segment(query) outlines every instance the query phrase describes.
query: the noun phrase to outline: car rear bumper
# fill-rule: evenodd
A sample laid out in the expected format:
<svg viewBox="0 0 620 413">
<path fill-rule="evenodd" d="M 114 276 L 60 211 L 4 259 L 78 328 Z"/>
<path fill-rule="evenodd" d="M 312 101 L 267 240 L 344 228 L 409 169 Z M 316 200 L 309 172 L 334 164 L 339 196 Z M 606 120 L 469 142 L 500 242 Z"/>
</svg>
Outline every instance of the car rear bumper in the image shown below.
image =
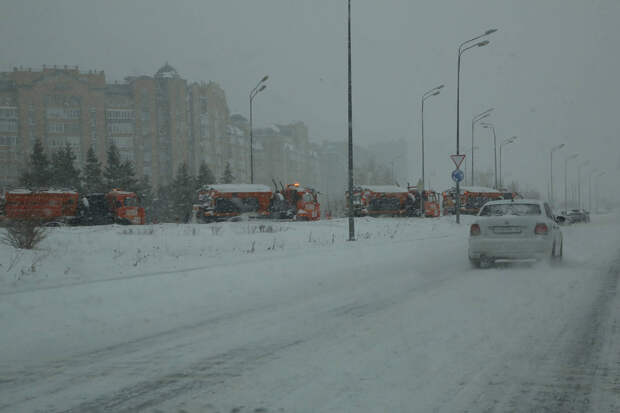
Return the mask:
<svg viewBox="0 0 620 413">
<path fill-rule="evenodd" d="M 553 245 L 552 237 L 540 237 L 533 238 L 479 238 L 471 237 L 469 240 L 469 249 L 468 254 L 470 259 L 478 260 L 482 257 L 493 260 L 505 260 L 539 259 L 551 256 Z"/>
</svg>

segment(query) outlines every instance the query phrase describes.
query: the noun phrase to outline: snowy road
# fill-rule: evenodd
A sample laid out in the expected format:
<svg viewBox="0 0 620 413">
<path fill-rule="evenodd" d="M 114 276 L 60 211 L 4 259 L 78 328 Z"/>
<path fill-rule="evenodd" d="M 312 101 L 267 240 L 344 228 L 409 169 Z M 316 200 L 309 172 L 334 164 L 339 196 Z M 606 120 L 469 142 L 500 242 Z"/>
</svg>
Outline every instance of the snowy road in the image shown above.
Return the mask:
<svg viewBox="0 0 620 413">
<path fill-rule="evenodd" d="M 433 236 L 368 243 L 348 243 L 339 247 L 265 254 L 238 262 L 172 273 L 159 273 L 5 294 L 0 299 L 0 412 L 16 412 L 306 412 L 480 412 L 485 411 L 620 412 L 620 298 L 617 293 L 620 270 L 620 225 L 615 215 L 594 218 L 592 224 L 565 228 L 565 263 L 557 268 L 543 264 L 483 270 L 470 269 L 466 256 L 466 225 L 454 231 L 454 236 Z"/>
</svg>

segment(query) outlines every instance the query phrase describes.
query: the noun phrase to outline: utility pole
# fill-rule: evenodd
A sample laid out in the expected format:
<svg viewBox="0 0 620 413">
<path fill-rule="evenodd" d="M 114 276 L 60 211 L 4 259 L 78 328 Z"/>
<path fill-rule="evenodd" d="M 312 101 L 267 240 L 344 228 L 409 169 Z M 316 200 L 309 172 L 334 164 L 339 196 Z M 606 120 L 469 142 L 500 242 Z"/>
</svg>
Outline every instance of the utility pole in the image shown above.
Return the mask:
<svg viewBox="0 0 620 413">
<path fill-rule="evenodd" d="M 553 179 L 553 153 L 558 150 L 562 149 L 565 145 L 566 144 L 562 144 L 555 146 L 551 149 L 550 154 L 550 199 L 551 205 L 554 205 L 554 200 Z"/>
<path fill-rule="evenodd" d="M 348 180 L 349 198 L 348 196 L 349 217 L 348 221 L 349 227 L 349 241 L 354 241 L 355 239 L 353 203 L 353 136 L 352 113 L 352 84 L 351 53 L 351 0 L 348 0 Z"/>
<path fill-rule="evenodd" d="M 461 57 L 464 52 L 474 47 L 482 47 L 489 44 L 488 40 L 483 41 L 470 45 L 470 43 L 489 35 L 497 31 L 497 29 L 490 29 L 480 35 L 461 43 L 458 49 L 457 72 L 457 93 L 456 102 L 457 106 L 456 133 L 456 154 L 460 155 L 460 79 Z M 460 194 L 460 182 L 456 181 L 456 223 L 460 224 L 460 209 L 461 205 Z"/>
</svg>

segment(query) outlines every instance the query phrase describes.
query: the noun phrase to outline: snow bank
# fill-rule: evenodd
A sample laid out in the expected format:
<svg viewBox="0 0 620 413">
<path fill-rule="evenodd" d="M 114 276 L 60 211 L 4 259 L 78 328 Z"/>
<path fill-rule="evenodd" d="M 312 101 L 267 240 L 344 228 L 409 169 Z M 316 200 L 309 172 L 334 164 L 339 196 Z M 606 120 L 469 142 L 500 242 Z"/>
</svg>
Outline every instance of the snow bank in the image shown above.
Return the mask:
<svg viewBox="0 0 620 413">
<path fill-rule="evenodd" d="M 289 222 L 265 220 L 211 224 L 168 224 L 137 226 L 60 227 L 49 228 L 47 237 L 36 250 L 18 250 L 0 243 L 0 293 L 109 279 L 141 276 L 148 273 L 183 271 L 266 256 L 297 254 L 309 249 L 336 248 L 347 248 L 348 226 L 346 218 L 311 222 Z M 367 244 L 450 236 L 456 231 L 467 232 L 466 224 L 458 228 L 454 222 L 454 217 L 443 217 L 435 219 L 393 218 L 365 218 L 355 219 L 357 242 Z M 472 217 L 463 217 L 466 223 Z"/>
</svg>

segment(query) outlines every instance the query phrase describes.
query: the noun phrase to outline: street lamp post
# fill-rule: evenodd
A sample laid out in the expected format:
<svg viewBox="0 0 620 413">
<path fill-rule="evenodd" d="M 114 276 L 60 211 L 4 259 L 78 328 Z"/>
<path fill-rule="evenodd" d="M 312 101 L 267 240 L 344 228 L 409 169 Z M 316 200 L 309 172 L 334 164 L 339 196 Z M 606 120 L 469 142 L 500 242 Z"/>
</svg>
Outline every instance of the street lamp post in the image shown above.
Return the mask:
<svg viewBox="0 0 620 413">
<path fill-rule="evenodd" d="M 471 127 L 472 144 L 471 155 L 471 186 L 475 186 L 474 171 L 474 132 L 475 124 L 480 121 L 489 117 L 494 108 L 489 109 L 480 113 L 472 118 Z"/>
<path fill-rule="evenodd" d="M 605 173 L 607 172 L 602 172 L 598 174 L 597 173 L 596 180 L 596 211 L 597 215 L 599 213 L 600 199 L 600 192 L 599 183 L 600 179 L 599 178 L 607 174 Z"/>
<path fill-rule="evenodd" d="M 496 133 L 494 125 L 489 123 L 482 123 L 481 125 L 485 128 L 489 129 L 491 130 L 493 135 L 494 153 L 494 189 L 498 190 L 498 175 L 497 154 L 497 144 Z"/>
<path fill-rule="evenodd" d="M 505 140 L 500 144 L 499 163 L 499 187 L 503 189 L 502 170 L 502 151 L 503 147 L 507 145 L 515 142 L 517 138 L 518 137 L 514 136 Z"/>
<path fill-rule="evenodd" d="M 585 161 L 578 165 L 577 187 L 577 191 L 578 207 L 580 210 L 582 208 L 581 199 L 581 169 L 583 166 L 587 166 L 589 163 L 589 161 Z"/>
<path fill-rule="evenodd" d="M 592 195 L 591 193 L 592 175 L 599 171 L 596 170 L 598 169 L 595 169 L 591 170 L 588 176 L 588 211 L 591 212 L 592 210 Z"/>
<path fill-rule="evenodd" d="M 466 154 L 471 154 L 472 157 L 475 150 L 479 150 L 479 146 L 475 146 L 471 149 L 465 150 L 463 150 L 463 154 L 468 155 Z M 468 173 L 469 173 L 467 169 L 467 165 L 465 162 L 464 170 L 464 174 L 466 177 Z M 470 186 L 474 186 L 473 185 L 470 181 Z"/>
<path fill-rule="evenodd" d="M 352 112 L 352 74 L 351 43 L 351 0 L 348 0 L 348 180 L 349 200 L 348 198 L 349 216 L 348 222 L 349 230 L 349 241 L 355 241 L 353 199 L 353 135 Z"/>
<path fill-rule="evenodd" d="M 253 101 L 257 94 L 264 90 L 267 85 L 263 83 L 268 80 L 269 76 L 264 76 L 258 83 L 251 91 L 249 95 L 250 113 L 249 125 L 250 133 L 250 183 L 253 184 L 254 182 L 254 174 L 253 151 Z"/>
<path fill-rule="evenodd" d="M 574 159 L 578 157 L 578 154 L 574 154 L 565 158 L 564 188 L 564 201 L 565 201 L 564 205 L 564 209 L 568 212 L 568 189 L 567 180 L 568 170 L 567 166 L 569 160 Z"/>
<path fill-rule="evenodd" d="M 487 40 L 472 44 L 471 43 L 481 38 L 489 35 L 497 31 L 497 29 L 490 29 L 480 35 L 466 41 L 460 44 L 458 50 L 457 73 L 457 101 L 456 138 L 456 155 L 460 154 L 460 77 L 461 57 L 464 52 L 474 47 L 482 47 L 488 45 L 489 41 Z M 457 180 L 456 185 L 456 224 L 460 223 L 460 184 Z"/>
<path fill-rule="evenodd" d="M 422 196 L 421 199 L 421 203 L 422 217 L 424 217 L 424 199 L 423 192 L 425 188 L 425 160 L 424 137 L 424 105 L 426 100 L 431 97 L 440 94 L 440 90 L 445 86 L 443 84 L 428 91 L 423 95 L 421 103 L 421 129 L 422 163 L 422 185 L 421 192 Z"/>
<path fill-rule="evenodd" d="M 551 205 L 554 205 L 554 199 L 553 180 L 553 153 L 558 150 L 562 149 L 565 145 L 564 143 L 558 145 L 551 148 L 550 153 L 550 199 Z"/>
</svg>

